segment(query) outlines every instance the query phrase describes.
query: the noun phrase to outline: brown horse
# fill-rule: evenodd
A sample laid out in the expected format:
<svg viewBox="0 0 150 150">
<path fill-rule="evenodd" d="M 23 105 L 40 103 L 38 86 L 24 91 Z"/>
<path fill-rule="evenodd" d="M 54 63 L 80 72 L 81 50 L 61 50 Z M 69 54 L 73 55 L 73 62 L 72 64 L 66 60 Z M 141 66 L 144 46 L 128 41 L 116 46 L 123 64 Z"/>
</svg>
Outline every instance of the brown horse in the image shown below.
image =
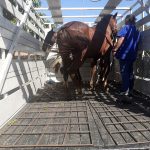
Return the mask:
<svg viewBox="0 0 150 150">
<path fill-rule="evenodd" d="M 57 42 L 59 50 L 59 52 L 62 58 L 63 66 L 62 73 L 63 71 L 64 79 L 67 80 L 69 74 L 77 88 L 79 94 L 83 93 L 82 92 L 81 85 L 81 78 L 79 70 L 80 67 L 83 63 L 86 58 L 93 58 L 96 60 L 105 55 L 112 45 L 113 47 L 112 36 L 115 32 L 116 33 L 117 26 L 117 22 L 116 20 L 117 12 L 114 16 L 109 14 L 103 17 L 101 21 L 97 23 L 98 24 L 94 27 L 90 28 L 87 24 L 80 22 L 76 21 L 70 22 L 62 26 L 57 33 Z M 48 43 L 48 41 L 47 40 L 46 44 L 51 42 L 51 38 Z M 46 39 L 48 39 L 47 36 Z"/>
</svg>

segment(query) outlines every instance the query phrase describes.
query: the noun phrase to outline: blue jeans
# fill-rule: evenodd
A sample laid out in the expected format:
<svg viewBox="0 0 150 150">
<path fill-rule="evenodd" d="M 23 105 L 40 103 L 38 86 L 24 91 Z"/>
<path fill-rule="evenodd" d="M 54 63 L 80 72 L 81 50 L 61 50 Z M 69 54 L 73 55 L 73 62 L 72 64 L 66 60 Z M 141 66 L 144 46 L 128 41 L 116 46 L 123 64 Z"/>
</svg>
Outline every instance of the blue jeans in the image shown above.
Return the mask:
<svg viewBox="0 0 150 150">
<path fill-rule="evenodd" d="M 134 61 L 124 60 L 119 60 L 120 66 L 120 71 L 122 79 L 122 92 L 128 93 L 132 91 L 133 90 L 134 82 L 133 66 Z"/>
</svg>

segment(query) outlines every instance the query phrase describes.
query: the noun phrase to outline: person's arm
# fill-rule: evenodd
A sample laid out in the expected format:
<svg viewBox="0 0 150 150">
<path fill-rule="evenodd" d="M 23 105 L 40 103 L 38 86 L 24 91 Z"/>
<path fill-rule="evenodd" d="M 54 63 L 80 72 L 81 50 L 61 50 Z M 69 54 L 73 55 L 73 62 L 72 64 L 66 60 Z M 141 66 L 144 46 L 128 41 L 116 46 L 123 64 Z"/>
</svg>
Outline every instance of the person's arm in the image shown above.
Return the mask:
<svg viewBox="0 0 150 150">
<path fill-rule="evenodd" d="M 115 56 L 115 54 L 123 42 L 128 31 L 129 26 L 125 25 L 126 26 L 123 26 L 117 34 L 118 39 L 116 44 L 115 45 L 113 49 L 113 53 Z"/>
<path fill-rule="evenodd" d="M 114 56 L 115 54 L 123 42 L 125 37 L 119 37 L 116 44 L 115 45 L 113 49 L 113 50 Z"/>
</svg>

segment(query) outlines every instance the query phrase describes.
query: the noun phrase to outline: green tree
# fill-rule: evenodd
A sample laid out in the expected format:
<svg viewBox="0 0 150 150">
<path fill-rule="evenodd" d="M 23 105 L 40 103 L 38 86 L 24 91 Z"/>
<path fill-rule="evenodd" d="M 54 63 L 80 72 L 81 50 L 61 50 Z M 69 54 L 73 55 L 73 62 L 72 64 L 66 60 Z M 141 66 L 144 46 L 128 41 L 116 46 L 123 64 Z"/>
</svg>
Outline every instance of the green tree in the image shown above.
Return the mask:
<svg viewBox="0 0 150 150">
<path fill-rule="evenodd" d="M 35 7 L 41 7 L 41 0 L 32 0 L 34 8 Z"/>
</svg>

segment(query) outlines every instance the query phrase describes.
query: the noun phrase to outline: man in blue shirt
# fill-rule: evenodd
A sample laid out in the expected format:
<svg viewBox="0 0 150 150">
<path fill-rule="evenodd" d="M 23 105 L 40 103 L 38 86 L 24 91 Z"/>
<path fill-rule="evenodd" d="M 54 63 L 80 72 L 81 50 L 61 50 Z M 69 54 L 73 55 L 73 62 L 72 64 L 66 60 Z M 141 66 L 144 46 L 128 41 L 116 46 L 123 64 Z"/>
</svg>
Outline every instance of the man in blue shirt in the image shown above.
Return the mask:
<svg viewBox="0 0 150 150">
<path fill-rule="evenodd" d="M 133 65 L 134 61 L 136 60 L 137 52 L 137 47 L 140 37 L 140 32 L 136 29 L 135 24 L 136 19 L 134 15 L 127 15 L 125 19 L 125 24 L 117 34 L 118 40 L 116 44 L 114 49 L 113 50 L 115 57 L 119 60 L 121 77 L 122 79 L 122 95 L 129 96 L 133 89 L 134 83 Z"/>
</svg>

